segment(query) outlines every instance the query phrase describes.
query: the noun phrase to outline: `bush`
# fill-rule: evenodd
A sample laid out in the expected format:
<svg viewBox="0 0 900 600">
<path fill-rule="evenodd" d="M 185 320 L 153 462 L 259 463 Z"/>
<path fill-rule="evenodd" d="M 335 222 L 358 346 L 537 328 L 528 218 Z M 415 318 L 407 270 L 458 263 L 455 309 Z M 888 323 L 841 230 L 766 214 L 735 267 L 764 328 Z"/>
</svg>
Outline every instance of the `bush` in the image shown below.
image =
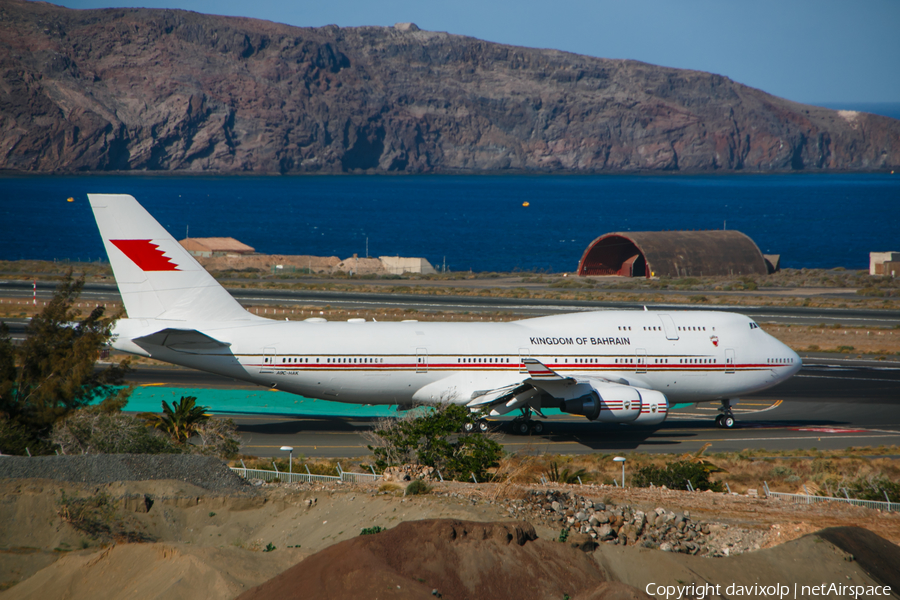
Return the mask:
<svg viewBox="0 0 900 600">
<path fill-rule="evenodd" d="M 371 527 L 362 529 L 360 535 L 371 535 L 379 533 L 385 530 L 380 526 L 373 526 Z"/>
<path fill-rule="evenodd" d="M 99 453 L 116 454 L 130 453 L 141 454 L 181 453 L 183 450 L 175 445 L 165 436 L 148 428 L 141 419 L 118 412 L 109 413 L 94 409 L 82 409 L 75 412 L 68 417 L 56 423 L 50 437 L 52 444 L 60 450 L 62 454 L 95 454 Z"/>
<path fill-rule="evenodd" d="M 687 484 L 689 480 L 694 490 L 711 490 L 717 492 L 725 491 L 721 482 L 711 481 L 709 471 L 704 465 L 687 461 L 679 461 L 668 464 L 662 468 L 652 465 L 640 468 L 632 477 L 632 484 L 637 487 L 648 487 L 652 484 L 659 487 L 664 486 L 670 489 L 688 490 Z"/>
<path fill-rule="evenodd" d="M 851 498 L 864 500 L 885 501 L 885 492 L 890 502 L 900 502 L 900 483 L 892 481 L 883 476 L 871 478 L 861 478 L 856 480 L 846 487 Z"/>
<path fill-rule="evenodd" d="M 39 438 L 26 427 L 7 418 L 0 417 L 0 453 L 18 455 L 25 455 L 30 452 L 32 455 L 45 454 L 52 454 L 52 446 L 45 441 Z"/>
<path fill-rule="evenodd" d="M 26 328 L 26 339 L 18 346 L 13 346 L 7 326 L 0 322 L 0 414 L 6 422 L 0 427 L 0 451 L 24 454 L 26 446 L 32 454 L 54 452 L 46 440 L 56 421 L 100 398 L 121 396 L 123 392 L 119 388 L 128 369 L 128 360 L 102 369 L 96 367 L 96 360 L 109 341 L 115 317 L 104 316 L 105 307 L 97 307 L 85 318 L 80 318 L 80 310 L 75 305 L 84 285 L 84 278 L 74 280 L 70 270 L 46 306 L 32 318 Z"/>
<path fill-rule="evenodd" d="M 397 495 L 404 488 L 394 483 L 385 483 L 378 487 L 379 492 L 388 494 L 393 495 Z"/>
<path fill-rule="evenodd" d="M 786 478 L 794 475 L 793 470 L 789 467 L 779 465 L 775 467 L 771 470 L 770 474 L 772 478 Z"/>
<path fill-rule="evenodd" d="M 429 493 L 433 489 L 425 481 L 418 479 L 408 484 L 405 491 L 405 495 L 409 496 L 414 495 L 420 495 Z"/>
<path fill-rule="evenodd" d="M 239 452 L 242 440 L 237 432 L 237 426 L 231 418 L 215 418 L 204 422 L 195 429 L 194 435 L 199 438 L 199 443 L 195 444 L 192 449 L 201 454 L 214 456 L 225 459 L 234 458 Z"/>
<path fill-rule="evenodd" d="M 469 480 L 473 473 L 478 481 L 482 481 L 488 478 L 487 470 L 498 465 L 502 454 L 502 447 L 489 436 L 481 433 L 459 434 L 462 428 L 469 418 L 469 411 L 463 406 L 445 403 L 422 415 L 409 414 L 400 419 L 383 419 L 367 437 L 375 444 L 368 446 L 375 456 L 375 464 L 379 469 L 411 463 L 433 467 L 441 472 L 445 479 Z"/>
<path fill-rule="evenodd" d="M 551 462 L 549 470 L 544 474 L 549 481 L 565 484 L 572 484 L 579 483 L 579 479 L 583 481 L 587 479 L 587 473 L 585 469 L 578 469 L 572 472 L 568 467 L 560 471 L 556 462 Z"/>
</svg>

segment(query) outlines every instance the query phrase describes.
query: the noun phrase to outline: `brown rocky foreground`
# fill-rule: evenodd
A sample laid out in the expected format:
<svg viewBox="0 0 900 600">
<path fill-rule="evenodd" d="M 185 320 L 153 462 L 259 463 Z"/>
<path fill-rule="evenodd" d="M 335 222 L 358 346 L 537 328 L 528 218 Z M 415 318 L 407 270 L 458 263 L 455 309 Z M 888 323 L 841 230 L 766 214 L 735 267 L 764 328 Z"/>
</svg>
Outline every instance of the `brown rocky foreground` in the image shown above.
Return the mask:
<svg viewBox="0 0 900 600">
<path fill-rule="evenodd" d="M 841 504 L 797 505 L 762 498 L 643 489 L 625 490 L 603 486 L 511 486 L 440 483 L 427 495 L 403 497 L 397 487 L 375 485 L 272 485 L 202 488 L 189 482 L 162 479 L 101 484 L 33 479 L 4 479 L 0 483 L 0 582 L 9 587 L 0 598 L 191 598 L 277 597 L 318 598 L 425 598 L 439 593 L 443 598 L 636 598 L 652 583 L 662 585 L 711 583 L 723 586 L 715 597 L 732 597 L 726 585 L 819 585 L 823 583 L 900 586 L 895 565 L 900 565 L 900 516 Z M 716 551 L 707 555 L 659 550 L 633 534 L 636 513 L 659 516 L 666 515 L 651 532 L 678 535 L 678 520 L 705 525 L 710 532 L 704 543 Z M 569 526 L 567 510 L 590 499 L 598 514 L 622 515 L 627 534 L 603 541 Z M 360 536 L 362 528 L 385 527 L 382 533 Z M 100 506 L 95 512 L 77 513 L 78 506 Z M 566 526 L 571 532 L 564 543 L 557 541 Z"/>
<path fill-rule="evenodd" d="M 321 172 L 538 171 L 616 172 L 649 170 L 724 171 L 872 170 L 900 168 L 900 120 L 863 113 L 831 110 L 787 101 L 714 74 L 661 67 L 635 61 L 603 59 L 550 50 L 508 46 L 446 33 L 422 31 L 410 23 L 396 27 L 300 28 L 265 21 L 153 9 L 72 10 L 41 2 L 5 0 L 0 6 L 0 169 L 42 172 L 120 170 L 309 173 Z"/>
</svg>

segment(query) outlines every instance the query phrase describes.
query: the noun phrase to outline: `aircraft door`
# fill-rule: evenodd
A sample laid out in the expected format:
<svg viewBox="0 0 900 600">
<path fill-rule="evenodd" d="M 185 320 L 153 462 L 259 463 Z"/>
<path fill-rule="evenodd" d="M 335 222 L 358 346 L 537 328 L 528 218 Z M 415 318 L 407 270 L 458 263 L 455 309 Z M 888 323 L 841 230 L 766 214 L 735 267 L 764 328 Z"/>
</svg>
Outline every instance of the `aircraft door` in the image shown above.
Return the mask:
<svg viewBox="0 0 900 600">
<path fill-rule="evenodd" d="M 263 351 L 262 361 L 260 365 L 259 373 L 270 373 L 274 372 L 276 355 L 275 348 L 271 347 L 266 347 Z"/>
<path fill-rule="evenodd" d="M 518 352 L 519 354 L 519 373 L 528 373 L 527 369 L 524 363 L 524 359 L 530 358 L 530 349 L 526 348 L 519 348 Z"/>
<path fill-rule="evenodd" d="M 678 331 L 671 316 L 667 314 L 658 314 L 659 318 L 663 325 L 667 340 L 678 340 L 679 338 Z"/>
<path fill-rule="evenodd" d="M 647 354 L 646 349 L 640 348 L 635 349 L 635 361 L 636 373 L 647 373 Z"/>
<path fill-rule="evenodd" d="M 732 349 L 725 349 L 725 362 L 726 366 L 725 371 L 726 374 L 735 374 L 735 351 Z"/>
<path fill-rule="evenodd" d="M 416 351 L 417 355 L 416 362 L 416 373 L 428 373 L 428 356 L 426 348 L 417 348 Z"/>
</svg>

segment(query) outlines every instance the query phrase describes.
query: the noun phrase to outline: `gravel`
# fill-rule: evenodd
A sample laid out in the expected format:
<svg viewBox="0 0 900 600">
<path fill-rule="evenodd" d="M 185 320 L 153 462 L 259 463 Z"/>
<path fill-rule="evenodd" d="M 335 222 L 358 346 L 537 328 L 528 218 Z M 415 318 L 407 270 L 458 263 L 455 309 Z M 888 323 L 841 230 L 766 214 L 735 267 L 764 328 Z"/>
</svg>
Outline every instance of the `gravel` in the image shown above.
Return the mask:
<svg viewBox="0 0 900 600">
<path fill-rule="evenodd" d="M 609 506 L 571 492 L 533 490 L 525 498 L 509 501 L 506 510 L 512 517 L 538 520 L 551 527 L 565 529 L 574 534 L 585 534 L 598 543 L 656 548 L 666 551 L 707 556 L 726 556 L 759 549 L 765 541 L 765 533 L 719 523 L 709 523 L 692 519 L 689 511 L 673 512 L 662 507 L 646 512 L 627 504 Z"/>
<path fill-rule="evenodd" d="M 123 481 L 174 480 L 187 482 L 210 491 L 223 493 L 248 490 L 252 487 L 218 458 L 199 455 L 125 455 L 98 454 L 94 455 L 30 457 L 10 456 L 0 456 L 0 479 L 13 479 L 30 478 L 99 484 Z"/>
</svg>

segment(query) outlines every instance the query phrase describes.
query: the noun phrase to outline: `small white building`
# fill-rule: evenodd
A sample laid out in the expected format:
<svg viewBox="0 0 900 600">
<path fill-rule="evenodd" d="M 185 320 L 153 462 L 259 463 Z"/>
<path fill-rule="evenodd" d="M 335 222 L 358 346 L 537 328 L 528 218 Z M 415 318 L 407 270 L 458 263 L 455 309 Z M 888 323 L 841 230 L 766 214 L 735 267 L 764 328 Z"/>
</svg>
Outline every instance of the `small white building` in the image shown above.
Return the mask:
<svg viewBox="0 0 900 600">
<path fill-rule="evenodd" d="M 890 271 L 885 271 L 885 263 L 895 263 L 900 262 L 900 252 L 870 252 L 870 266 L 869 275 L 892 275 Z M 893 271 L 893 276 L 900 275 L 900 271 L 897 270 L 895 265 L 891 265 Z"/>
<path fill-rule="evenodd" d="M 437 272 L 426 258 L 380 256 L 379 259 L 382 263 L 386 272 L 390 274 L 416 273 L 425 274 L 433 274 Z"/>
</svg>

